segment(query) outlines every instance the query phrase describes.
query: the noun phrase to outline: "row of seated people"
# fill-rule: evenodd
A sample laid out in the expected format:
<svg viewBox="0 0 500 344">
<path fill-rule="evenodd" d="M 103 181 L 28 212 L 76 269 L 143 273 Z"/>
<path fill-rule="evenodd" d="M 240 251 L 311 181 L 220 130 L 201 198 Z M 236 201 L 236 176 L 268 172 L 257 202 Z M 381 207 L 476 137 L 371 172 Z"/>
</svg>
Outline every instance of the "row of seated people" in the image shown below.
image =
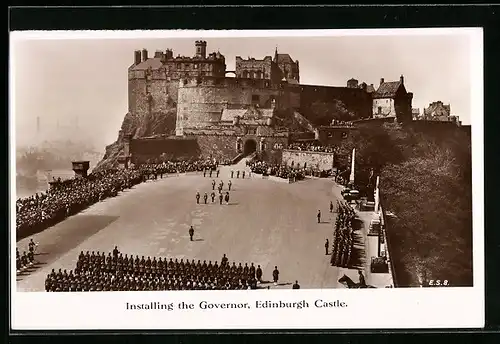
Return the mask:
<svg viewBox="0 0 500 344">
<path fill-rule="evenodd" d="M 337 146 L 329 145 L 324 145 L 320 143 L 310 142 L 298 142 L 294 143 L 291 143 L 288 147 L 288 149 L 293 150 L 316 152 L 334 153 L 338 151 L 338 147 Z"/>
<path fill-rule="evenodd" d="M 167 161 L 155 163 L 149 163 L 141 164 L 136 167 L 149 176 L 153 175 L 163 177 L 163 174 L 173 173 L 196 172 L 213 169 L 217 169 L 218 163 L 211 160 L 193 160 L 189 161 Z"/>
<path fill-rule="evenodd" d="M 43 230 L 55 224 L 97 202 L 110 197 L 114 197 L 120 192 L 142 182 L 143 178 L 140 171 L 133 169 L 125 169 L 121 170 L 112 170 L 94 171 L 86 178 L 76 178 L 54 183 L 48 191 L 25 198 L 16 199 L 16 227 L 18 236 L 20 237 Z"/>
<path fill-rule="evenodd" d="M 91 272 L 89 271 L 84 274 L 70 270 L 68 274 L 65 270 L 60 277 L 55 271 L 48 275 L 45 281 L 45 290 L 49 292 L 82 291 L 141 291 L 164 290 L 239 290 L 256 289 L 259 282 L 256 278 L 240 278 L 237 276 L 227 276 L 223 275 L 219 277 L 207 275 L 146 275 L 138 276 L 128 273 L 117 272 L 113 273 L 109 272 Z"/>
<path fill-rule="evenodd" d="M 272 164 L 262 161 L 256 161 L 249 164 L 251 171 L 254 173 L 279 177 L 284 179 L 293 178 L 296 180 L 302 180 L 305 174 L 305 170 L 301 169 L 293 168 L 293 166 L 289 166 L 282 164 Z"/>
</svg>

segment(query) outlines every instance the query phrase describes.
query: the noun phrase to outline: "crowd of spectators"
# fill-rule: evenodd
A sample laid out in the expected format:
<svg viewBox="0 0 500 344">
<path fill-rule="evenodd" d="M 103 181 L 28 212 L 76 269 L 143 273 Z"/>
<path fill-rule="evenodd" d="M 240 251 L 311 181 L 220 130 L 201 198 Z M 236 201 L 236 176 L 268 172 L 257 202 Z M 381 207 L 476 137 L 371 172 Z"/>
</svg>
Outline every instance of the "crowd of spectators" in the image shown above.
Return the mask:
<svg viewBox="0 0 500 344">
<path fill-rule="evenodd" d="M 353 122 L 349 121 L 343 121 L 335 119 L 333 119 L 330 125 L 333 126 L 349 127 L 353 127 Z"/>
<path fill-rule="evenodd" d="M 28 245 L 28 253 L 24 250 L 21 256 L 19 249 L 19 248 L 16 247 L 16 267 L 17 273 L 21 273 L 35 264 L 35 251 L 38 244 L 37 244 L 31 239 Z"/>
<path fill-rule="evenodd" d="M 346 202 L 337 201 L 337 214 L 333 239 L 333 246 L 331 258 L 331 266 L 345 267 L 352 266 L 351 261 L 354 242 L 354 238 L 353 221 L 355 217 L 355 210 Z"/>
<path fill-rule="evenodd" d="M 296 142 L 289 145 L 288 149 L 292 150 L 305 151 L 316 152 L 335 153 L 339 150 L 337 146 L 329 145 L 323 145 L 317 144 L 310 142 Z"/>
<path fill-rule="evenodd" d="M 138 165 L 137 167 L 142 173 L 148 177 L 166 174 L 172 173 L 201 172 L 207 170 L 214 170 L 218 167 L 218 163 L 211 160 L 193 160 L 191 161 L 167 161 L 159 163 L 151 163 Z"/>
<path fill-rule="evenodd" d="M 289 166 L 281 164 L 271 164 L 264 161 L 253 161 L 248 163 L 249 166 L 252 173 L 274 176 L 284 179 L 292 179 L 296 181 L 304 179 L 305 173 L 305 169 L 295 169 Z"/>
<path fill-rule="evenodd" d="M 68 272 L 66 270 L 57 272 L 53 269 L 46 279 L 45 288 L 46 292 L 109 291 L 142 291 L 165 290 L 237 290 L 256 289 L 262 278 L 262 271 L 260 266 L 255 267 L 253 263 L 237 264 L 233 262 L 231 266 L 225 254 L 219 262 L 194 261 L 162 258 L 138 256 L 123 254 L 116 248 L 107 255 L 103 252 L 80 253 L 75 269 Z"/>
<path fill-rule="evenodd" d="M 45 192 L 36 194 L 30 197 L 17 199 L 16 204 L 16 228 L 18 235 L 37 232 L 46 228 L 56 223 L 69 216 L 77 213 L 87 207 L 103 199 L 116 196 L 119 192 L 141 182 L 142 178 L 141 171 L 134 169 L 124 169 L 122 170 L 109 170 L 94 172 L 85 178 L 77 178 L 54 182 L 49 190 Z"/>
</svg>

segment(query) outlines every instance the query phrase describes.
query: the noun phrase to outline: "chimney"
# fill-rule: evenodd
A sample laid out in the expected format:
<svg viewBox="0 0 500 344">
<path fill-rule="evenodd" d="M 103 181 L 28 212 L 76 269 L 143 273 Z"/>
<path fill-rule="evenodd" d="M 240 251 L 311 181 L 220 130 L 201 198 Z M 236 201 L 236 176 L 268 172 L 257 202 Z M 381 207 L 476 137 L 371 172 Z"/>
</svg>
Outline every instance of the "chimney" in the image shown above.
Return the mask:
<svg viewBox="0 0 500 344">
<path fill-rule="evenodd" d="M 401 74 L 400 79 L 401 84 L 404 84 L 404 76 L 402 75 Z"/>
<path fill-rule="evenodd" d="M 165 52 L 165 59 L 168 60 L 173 58 L 173 51 L 171 49 L 167 49 Z"/>
<path fill-rule="evenodd" d="M 157 58 L 162 58 L 163 56 L 163 52 L 159 50 L 156 50 L 155 53 L 154 57 Z"/>
<path fill-rule="evenodd" d="M 136 50 L 134 53 L 134 64 L 136 65 L 140 64 L 141 60 L 141 52 L 140 50 Z"/>
<path fill-rule="evenodd" d="M 143 49 L 142 52 L 142 61 L 146 61 L 148 58 L 148 51 L 145 49 Z"/>
<path fill-rule="evenodd" d="M 380 81 L 380 85 L 384 83 L 384 78 L 381 78 Z"/>
</svg>

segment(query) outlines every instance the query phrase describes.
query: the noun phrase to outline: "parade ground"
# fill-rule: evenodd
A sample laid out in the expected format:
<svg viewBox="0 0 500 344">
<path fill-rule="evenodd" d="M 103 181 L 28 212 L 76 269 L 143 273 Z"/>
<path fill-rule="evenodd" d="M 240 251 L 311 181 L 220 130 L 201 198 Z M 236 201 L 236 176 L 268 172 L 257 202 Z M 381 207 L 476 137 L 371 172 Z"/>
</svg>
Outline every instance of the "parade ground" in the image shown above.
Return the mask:
<svg viewBox="0 0 500 344">
<path fill-rule="evenodd" d="M 47 275 L 52 269 L 74 269 L 79 251 L 111 252 L 116 245 L 123 254 L 151 257 L 161 257 L 218 262 L 225 253 L 231 262 L 260 265 L 263 271 L 263 281 L 272 281 L 272 271 L 276 265 L 280 272 L 279 284 L 263 283 L 264 287 L 290 289 L 296 279 L 302 288 L 345 288 L 337 281 L 345 273 L 356 279 L 356 270 L 350 271 L 330 265 L 330 255 L 325 254 L 325 239 L 332 241 L 333 225 L 336 214 L 329 212 L 329 201 L 335 202 L 340 196 L 332 179 L 309 179 L 290 184 L 263 179 L 257 174 L 243 179 L 233 178 L 229 204 L 220 205 L 218 199 L 213 204 L 209 196 L 208 204 L 204 204 L 203 195 L 212 192 L 211 180 L 224 181 L 223 193 L 227 191 L 231 167 L 222 167 L 219 178 L 210 178 L 197 173 L 177 176 L 170 175 L 161 179 L 148 181 L 123 192 L 116 197 L 104 200 L 42 232 L 17 242 L 17 246 L 21 251 L 27 249 L 30 238 L 39 243 L 36 258 L 40 263 L 28 273 L 17 276 L 18 291 L 44 291 L 44 282 Z M 190 242 L 188 230 L 191 225 L 195 228 L 194 240 Z M 319 209 L 322 213 L 321 223 L 317 223 L 316 216 Z M 197 190 L 201 195 L 200 204 L 195 203 Z"/>
</svg>

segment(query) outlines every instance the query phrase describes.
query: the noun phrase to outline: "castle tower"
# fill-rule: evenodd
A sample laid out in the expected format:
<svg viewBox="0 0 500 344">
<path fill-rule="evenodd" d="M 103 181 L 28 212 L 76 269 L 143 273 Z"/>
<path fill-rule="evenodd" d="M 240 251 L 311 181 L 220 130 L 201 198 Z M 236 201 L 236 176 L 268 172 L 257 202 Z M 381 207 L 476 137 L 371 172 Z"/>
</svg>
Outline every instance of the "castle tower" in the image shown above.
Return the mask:
<svg viewBox="0 0 500 344">
<path fill-rule="evenodd" d="M 201 40 L 195 42 L 196 52 L 196 57 L 199 58 L 205 59 L 206 57 L 206 50 L 207 42 L 205 41 L 201 41 Z"/>
</svg>

